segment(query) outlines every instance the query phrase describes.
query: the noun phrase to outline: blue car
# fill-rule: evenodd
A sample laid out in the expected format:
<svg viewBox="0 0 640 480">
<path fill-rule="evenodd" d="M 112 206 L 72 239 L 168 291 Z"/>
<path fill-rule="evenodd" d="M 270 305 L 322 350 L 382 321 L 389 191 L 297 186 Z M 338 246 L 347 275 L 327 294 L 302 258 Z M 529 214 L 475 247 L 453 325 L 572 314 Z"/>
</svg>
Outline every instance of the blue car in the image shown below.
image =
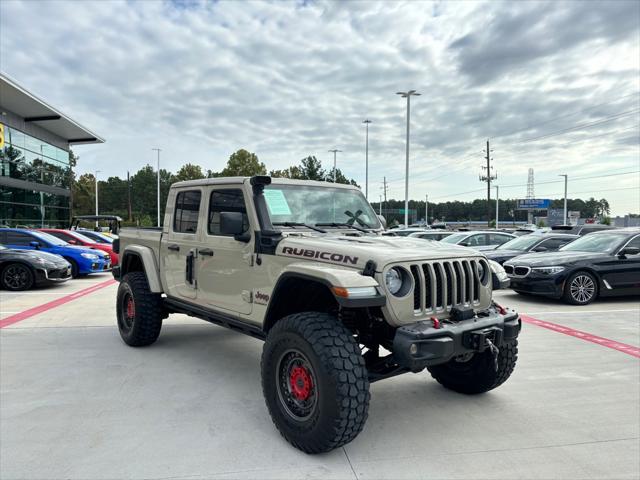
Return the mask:
<svg viewBox="0 0 640 480">
<path fill-rule="evenodd" d="M 79 246 L 73 246 L 62 240 L 47 233 L 33 230 L 24 229 L 0 228 L 0 243 L 11 249 L 22 250 L 38 250 L 58 255 L 64 258 L 71 264 L 72 270 L 72 277 L 76 277 L 99 272 L 103 272 L 111 270 L 110 257 L 102 251 Z"/>
</svg>

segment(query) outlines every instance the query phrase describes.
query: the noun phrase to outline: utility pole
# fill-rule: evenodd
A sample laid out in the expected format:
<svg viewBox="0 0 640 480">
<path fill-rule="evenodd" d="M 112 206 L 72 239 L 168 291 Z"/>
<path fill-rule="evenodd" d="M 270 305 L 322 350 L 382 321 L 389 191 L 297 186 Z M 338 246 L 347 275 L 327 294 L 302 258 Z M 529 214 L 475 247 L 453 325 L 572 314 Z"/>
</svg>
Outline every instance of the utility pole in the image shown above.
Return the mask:
<svg viewBox="0 0 640 480">
<path fill-rule="evenodd" d="M 567 191 L 568 175 L 566 174 L 562 174 L 558 176 L 564 177 L 564 216 L 563 225 L 567 225 L 568 224 L 568 220 L 567 199 Z"/>
<path fill-rule="evenodd" d="M 131 195 L 131 191 L 130 174 L 128 170 L 127 173 L 127 186 L 128 206 L 128 221 L 131 222 L 132 220 L 132 212 Z"/>
<path fill-rule="evenodd" d="M 98 216 L 99 214 L 99 210 L 98 191 L 98 175 L 101 171 L 96 169 L 95 174 L 95 215 Z M 99 227 L 99 223 L 97 219 L 95 222 L 96 231 Z"/>
<path fill-rule="evenodd" d="M 160 155 L 161 149 L 159 148 L 152 148 L 152 150 L 157 151 L 157 226 L 159 227 L 161 226 L 160 219 Z"/>
<path fill-rule="evenodd" d="M 336 166 L 336 155 L 338 152 L 342 152 L 343 151 L 336 149 L 332 149 L 334 150 L 328 150 L 328 152 L 332 152 L 334 156 L 333 176 L 333 182 L 336 183 L 336 175 L 337 171 Z"/>
<path fill-rule="evenodd" d="M 388 185 L 386 181 L 386 177 L 387 176 L 383 177 L 383 187 L 382 187 L 384 199 L 384 204 L 385 210 L 386 212 L 387 193 L 388 189 Z"/>
<path fill-rule="evenodd" d="M 382 215 L 382 196 L 380 193 L 379 198 L 379 215 Z"/>
<path fill-rule="evenodd" d="M 489 141 L 487 139 L 486 146 L 486 167 L 482 167 L 483 172 L 485 169 L 487 174 L 481 173 L 479 177 L 479 180 L 487 183 L 487 226 L 490 226 L 491 216 L 490 195 L 491 185 L 491 181 L 497 179 L 497 173 L 494 175 L 492 172 L 493 168 L 491 165 L 491 160 L 493 160 L 490 155 L 491 150 L 490 149 Z"/>
<path fill-rule="evenodd" d="M 496 191 L 496 207 L 495 226 L 496 230 L 498 229 L 499 225 L 499 186 L 497 185 L 495 185 Z"/>
<path fill-rule="evenodd" d="M 405 177 L 405 218 L 404 222 L 406 228 L 409 224 L 409 202 L 408 198 L 409 194 L 409 150 L 410 128 L 410 96 L 418 96 L 422 95 L 414 90 L 410 90 L 406 92 L 395 92 L 400 96 L 407 99 L 406 128 L 406 154 Z"/>
<path fill-rule="evenodd" d="M 369 124 L 373 122 L 368 119 L 365 119 L 362 123 L 366 124 L 366 142 L 365 153 L 366 161 L 365 159 L 366 164 L 365 171 L 365 197 L 368 201 L 368 136 Z"/>
<path fill-rule="evenodd" d="M 428 219 L 428 194 L 426 195 L 425 212 L 425 226 L 427 227 L 429 226 Z"/>
</svg>

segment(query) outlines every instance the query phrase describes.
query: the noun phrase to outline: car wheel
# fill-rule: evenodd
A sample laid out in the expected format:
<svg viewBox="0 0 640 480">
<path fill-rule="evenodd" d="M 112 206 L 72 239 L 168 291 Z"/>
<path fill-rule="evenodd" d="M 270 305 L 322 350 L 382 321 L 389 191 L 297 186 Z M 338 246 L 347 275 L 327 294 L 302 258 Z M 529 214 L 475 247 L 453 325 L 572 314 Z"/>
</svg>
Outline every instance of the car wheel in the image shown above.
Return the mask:
<svg viewBox="0 0 640 480">
<path fill-rule="evenodd" d="M 565 284 L 563 299 L 566 303 L 577 305 L 587 305 L 597 298 L 598 294 L 598 279 L 592 274 L 585 271 L 580 271 L 571 275 Z"/>
<path fill-rule="evenodd" d="M 354 439 L 361 431 L 367 418 L 370 395 L 368 376 L 363 358 L 359 347 L 350 331 L 332 315 L 315 312 L 304 312 L 288 316 L 278 321 L 268 334 L 263 350 L 261 365 L 263 394 L 273 422 L 284 438 L 295 447 L 307 453 L 326 452 L 342 446 Z"/>
<path fill-rule="evenodd" d="M 65 256 L 65 260 L 67 260 L 71 265 L 71 274 L 72 278 L 77 278 L 80 276 L 79 272 L 79 268 L 77 262 L 70 258 L 66 258 Z"/>
<path fill-rule="evenodd" d="M 8 264 L 2 271 L 1 280 L 2 287 L 8 290 L 15 291 L 21 291 L 30 289 L 34 283 L 34 276 L 32 270 L 26 265 L 19 263 Z"/>
<path fill-rule="evenodd" d="M 116 306 L 118 329 L 123 341 L 130 346 L 146 346 L 155 342 L 159 336 L 163 320 L 166 316 L 160 295 L 150 291 L 146 276 L 143 272 L 132 272 L 125 275 L 120 283 L 117 294 Z"/>
</svg>

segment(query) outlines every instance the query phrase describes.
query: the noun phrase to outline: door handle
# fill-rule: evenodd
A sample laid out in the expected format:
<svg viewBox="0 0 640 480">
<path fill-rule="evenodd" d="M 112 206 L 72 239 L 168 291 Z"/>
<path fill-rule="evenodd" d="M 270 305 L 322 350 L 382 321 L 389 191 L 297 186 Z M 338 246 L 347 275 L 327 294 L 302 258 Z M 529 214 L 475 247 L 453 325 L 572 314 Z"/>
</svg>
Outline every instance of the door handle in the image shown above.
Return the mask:
<svg viewBox="0 0 640 480">
<path fill-rule="evenodd" d="M 175 244 L 174 244 L 167 246 L 168 250 L 176 251 L 179 251 L 180 249 L 179 245 Z"/>
<path fill-rule="evenodd" d="M 198 250 L 198 254 L 204 256 L 210 256 L 210 257 L 214 255 L 214 251 L 208 248 L 206 248 Z"/>
</svg>

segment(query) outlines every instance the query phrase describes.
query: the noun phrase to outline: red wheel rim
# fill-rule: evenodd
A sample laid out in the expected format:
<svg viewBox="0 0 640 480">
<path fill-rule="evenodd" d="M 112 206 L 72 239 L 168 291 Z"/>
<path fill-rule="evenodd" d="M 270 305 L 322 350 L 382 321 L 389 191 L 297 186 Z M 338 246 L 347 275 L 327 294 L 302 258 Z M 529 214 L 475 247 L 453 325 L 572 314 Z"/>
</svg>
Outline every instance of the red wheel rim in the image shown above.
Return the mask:
<svg viewBox="0 0 640 480">
<path fill-rule="evenodd" d="M 290 387 L 292 395 L 298 400 L 303 401 L 309 398 L 312 388 L 312 381 L 311 376 L 307 369 L 303 366 L 299 365 L 291 369 L 289 380 L 290 382 Z"/>
<path fill-rule="evenodd" d="M 134 319 L 135 317 L 135 305 L 134 301 L 132 297 L 127 298 L 126 310 L 126 314 L 128 319 Z"/>
</svg>

